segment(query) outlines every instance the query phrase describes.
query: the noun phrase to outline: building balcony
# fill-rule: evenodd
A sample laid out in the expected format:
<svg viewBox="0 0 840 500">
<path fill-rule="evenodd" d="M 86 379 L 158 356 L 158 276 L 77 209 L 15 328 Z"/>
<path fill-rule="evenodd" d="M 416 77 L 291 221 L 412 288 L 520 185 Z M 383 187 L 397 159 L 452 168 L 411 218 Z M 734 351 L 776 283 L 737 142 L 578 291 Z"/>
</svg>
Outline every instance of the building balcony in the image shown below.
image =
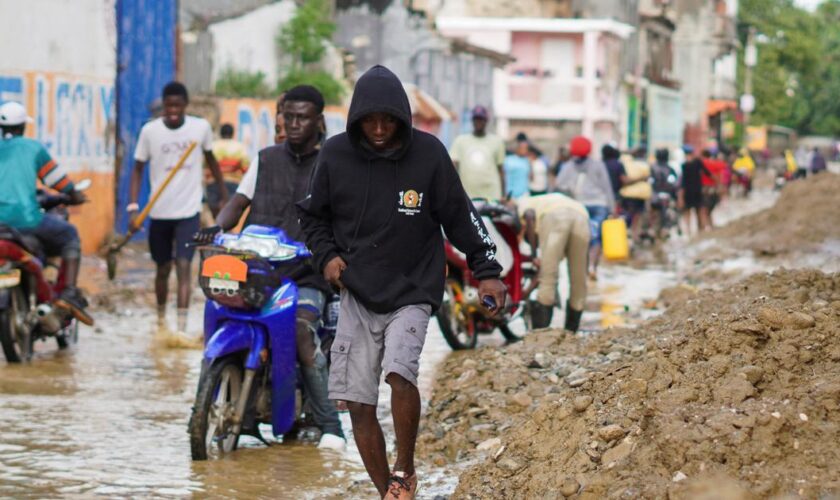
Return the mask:
<svg viewBox="0 0 840 500">
<path fill-rule="evenodd" d="M 603 92 L 601 79 L 596 79 L 589 84 L 585 78 L 565 78 L 516 75 L 499 71 L 495 77 L 495 85 L 494 106 L 498 115 L 509 119 L 530 120 L 581 121 L 588 117 L 593 118 L 597 121 L 617 121 L 619 117 L 615 109 L 612 93 Z M 593 109 L 586 109 L 587 85 L 591 86 L 593 98 Z"/>
</svg>

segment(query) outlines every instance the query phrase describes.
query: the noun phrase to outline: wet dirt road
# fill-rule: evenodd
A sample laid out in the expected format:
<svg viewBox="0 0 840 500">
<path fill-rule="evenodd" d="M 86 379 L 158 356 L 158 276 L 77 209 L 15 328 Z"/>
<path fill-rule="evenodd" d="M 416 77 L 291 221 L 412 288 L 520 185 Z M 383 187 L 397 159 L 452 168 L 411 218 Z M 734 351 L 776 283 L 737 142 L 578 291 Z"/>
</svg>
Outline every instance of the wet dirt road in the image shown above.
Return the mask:
<svg viewBox="0 0 840 500">
<path fill-rule="evenodd" d="M 221 462 L 191 462 L 186 430 L 202 356 L 200 350 L 168 349 L 154 333 L 152 309 L 140 304 L 117 313 L 97 313 L 97 329 L 81 327 L 79 345 L 60 353 L 53 341 L 37 344 L 35 357 L 30 365 L 10 366 L 0 360 L 0 497 L 164 497 L 169 498 L 200 497 L 346 498 L 373 497 L 351 437 L 346 453 L 320 452 L 311 444 L 280 444 L 267 448 L 250 438 L 243 438 L 240 450 Z M 637 321 L 652 313 L 644 310 L 643 302 L 677 281 L 674 261 L 650 251 L 641 265 L 604 265 L 599 282 L 592 284 L 582 327 L 590 332 L 614 324 Z M 421 395 L 425 402 L 431 394 L 435 366 L 451 352 L 432 320 L 421 362 Z M 423 467 L 420 471 L 425 483 L 420 498 L 451 494 L 458 476 L 452 471 Z M 390 449 L 394 446 L 388 408 L 389 390 L 382 384 L 379 408 Z M 201 306 L 197 304 L 192 308 L 191 325 L 200 326 Z M 502 344 L 499 333 L 481 339 L 481 345 Z M 562 314 L 555 315 L 554 325 L 562 325 Z M 350 431 L 349 418 L 343 414 L 345 430 Z M 149 275 L 140 273 L 134 279 L 149 280 Z"/>
</svg>

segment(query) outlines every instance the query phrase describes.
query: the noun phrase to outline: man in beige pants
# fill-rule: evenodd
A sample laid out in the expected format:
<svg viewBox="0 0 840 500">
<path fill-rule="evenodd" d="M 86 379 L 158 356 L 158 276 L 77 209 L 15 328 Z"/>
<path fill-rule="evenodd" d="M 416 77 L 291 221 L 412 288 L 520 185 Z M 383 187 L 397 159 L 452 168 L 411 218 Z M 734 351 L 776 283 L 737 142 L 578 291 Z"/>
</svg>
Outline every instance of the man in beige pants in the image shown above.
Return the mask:
<svg viewBox="0 0 840 500">
<path fill-rule="evenodd" d="M 567 259 L 570 282 L 569 298 L 566 303 L 566 314 L 565 329 L 574 332 L 578 330 L 586 296 L 586 279 L 588 248 L 590 239 L 589 216 L 584 205 L 562 194 L 553 193 L 522 198 L 517 201 L 518 210 L 523 220 L 525 238 L 531 247 L 533 255 L 540 255 L 536 261 L 539 267 L 537 291 L 537 301 L 531 304 L 532 311 L 531 315 L 533 328 L 541 328 L 548 327 L 552 318 L 553 309 L 557 302 L 558 292 L 559 267 L 563 260 Z"/>
</svg>

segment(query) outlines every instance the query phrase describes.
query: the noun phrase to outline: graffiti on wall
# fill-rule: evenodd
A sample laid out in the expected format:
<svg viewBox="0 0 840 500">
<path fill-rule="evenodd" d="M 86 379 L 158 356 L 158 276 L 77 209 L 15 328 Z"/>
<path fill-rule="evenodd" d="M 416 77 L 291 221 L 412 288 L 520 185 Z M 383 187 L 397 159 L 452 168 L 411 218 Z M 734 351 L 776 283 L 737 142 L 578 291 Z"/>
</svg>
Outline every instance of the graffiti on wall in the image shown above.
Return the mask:
<svg viewBox="0 0 840 500">
<path fill-rule="evenodd" d="M 17 74 L 0 74 L 0 101 L 18 101 L 25 105 L 34 122 L 28 126 L 26 135 L 43 143 L 55 159 L 72 172 L 84 171 L 112 172 L 114 151 L 113 135 L 115 112 L 115 96 L 113 82 L 51 72 L 24 72 Z"/>
<path fill-rule="evenodd" d="M 255 157 L 260 150 L 272 144 L 274 139 L 276 102 L 272 100 L 246 99 L 223 99 L 221 103 L 220 123 L 228 123 L 234 125 L 236 138 L 244 143 L 251 157 Z M 327 107 L 324 112 L 328 137 L 344 131 L 346 122 L 346 110 L 338 107 Z"/>
</svg>

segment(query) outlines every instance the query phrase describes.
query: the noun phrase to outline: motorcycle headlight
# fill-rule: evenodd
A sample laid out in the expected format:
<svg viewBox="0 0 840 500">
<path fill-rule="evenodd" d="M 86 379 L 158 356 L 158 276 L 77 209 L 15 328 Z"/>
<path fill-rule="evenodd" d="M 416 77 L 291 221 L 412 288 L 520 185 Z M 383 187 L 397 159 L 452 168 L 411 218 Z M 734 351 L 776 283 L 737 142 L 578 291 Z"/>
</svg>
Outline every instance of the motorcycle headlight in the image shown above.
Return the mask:
<svg viewBox="0 0 840 500">
<path fill-rule="evenodd" d="M 277 245 L 275 250 L 268 258 L 271 260 L 288 260 L 293 258 L 297 255 L 297 251 L 296 247 L 285 245 Z"/>
<path fill-rule="evenodd" d="M 232 238 L 225 241 L 223 246 L 229 249 L 234 250 L 247 251 L 255 253 L 261 257 L 266 258 L 271 258 L 276 251 L 279 245 L 275 240 L 266 238 L 258 238 L 246 235 L 242 235 L 237 238 Z"/>
</svg>

